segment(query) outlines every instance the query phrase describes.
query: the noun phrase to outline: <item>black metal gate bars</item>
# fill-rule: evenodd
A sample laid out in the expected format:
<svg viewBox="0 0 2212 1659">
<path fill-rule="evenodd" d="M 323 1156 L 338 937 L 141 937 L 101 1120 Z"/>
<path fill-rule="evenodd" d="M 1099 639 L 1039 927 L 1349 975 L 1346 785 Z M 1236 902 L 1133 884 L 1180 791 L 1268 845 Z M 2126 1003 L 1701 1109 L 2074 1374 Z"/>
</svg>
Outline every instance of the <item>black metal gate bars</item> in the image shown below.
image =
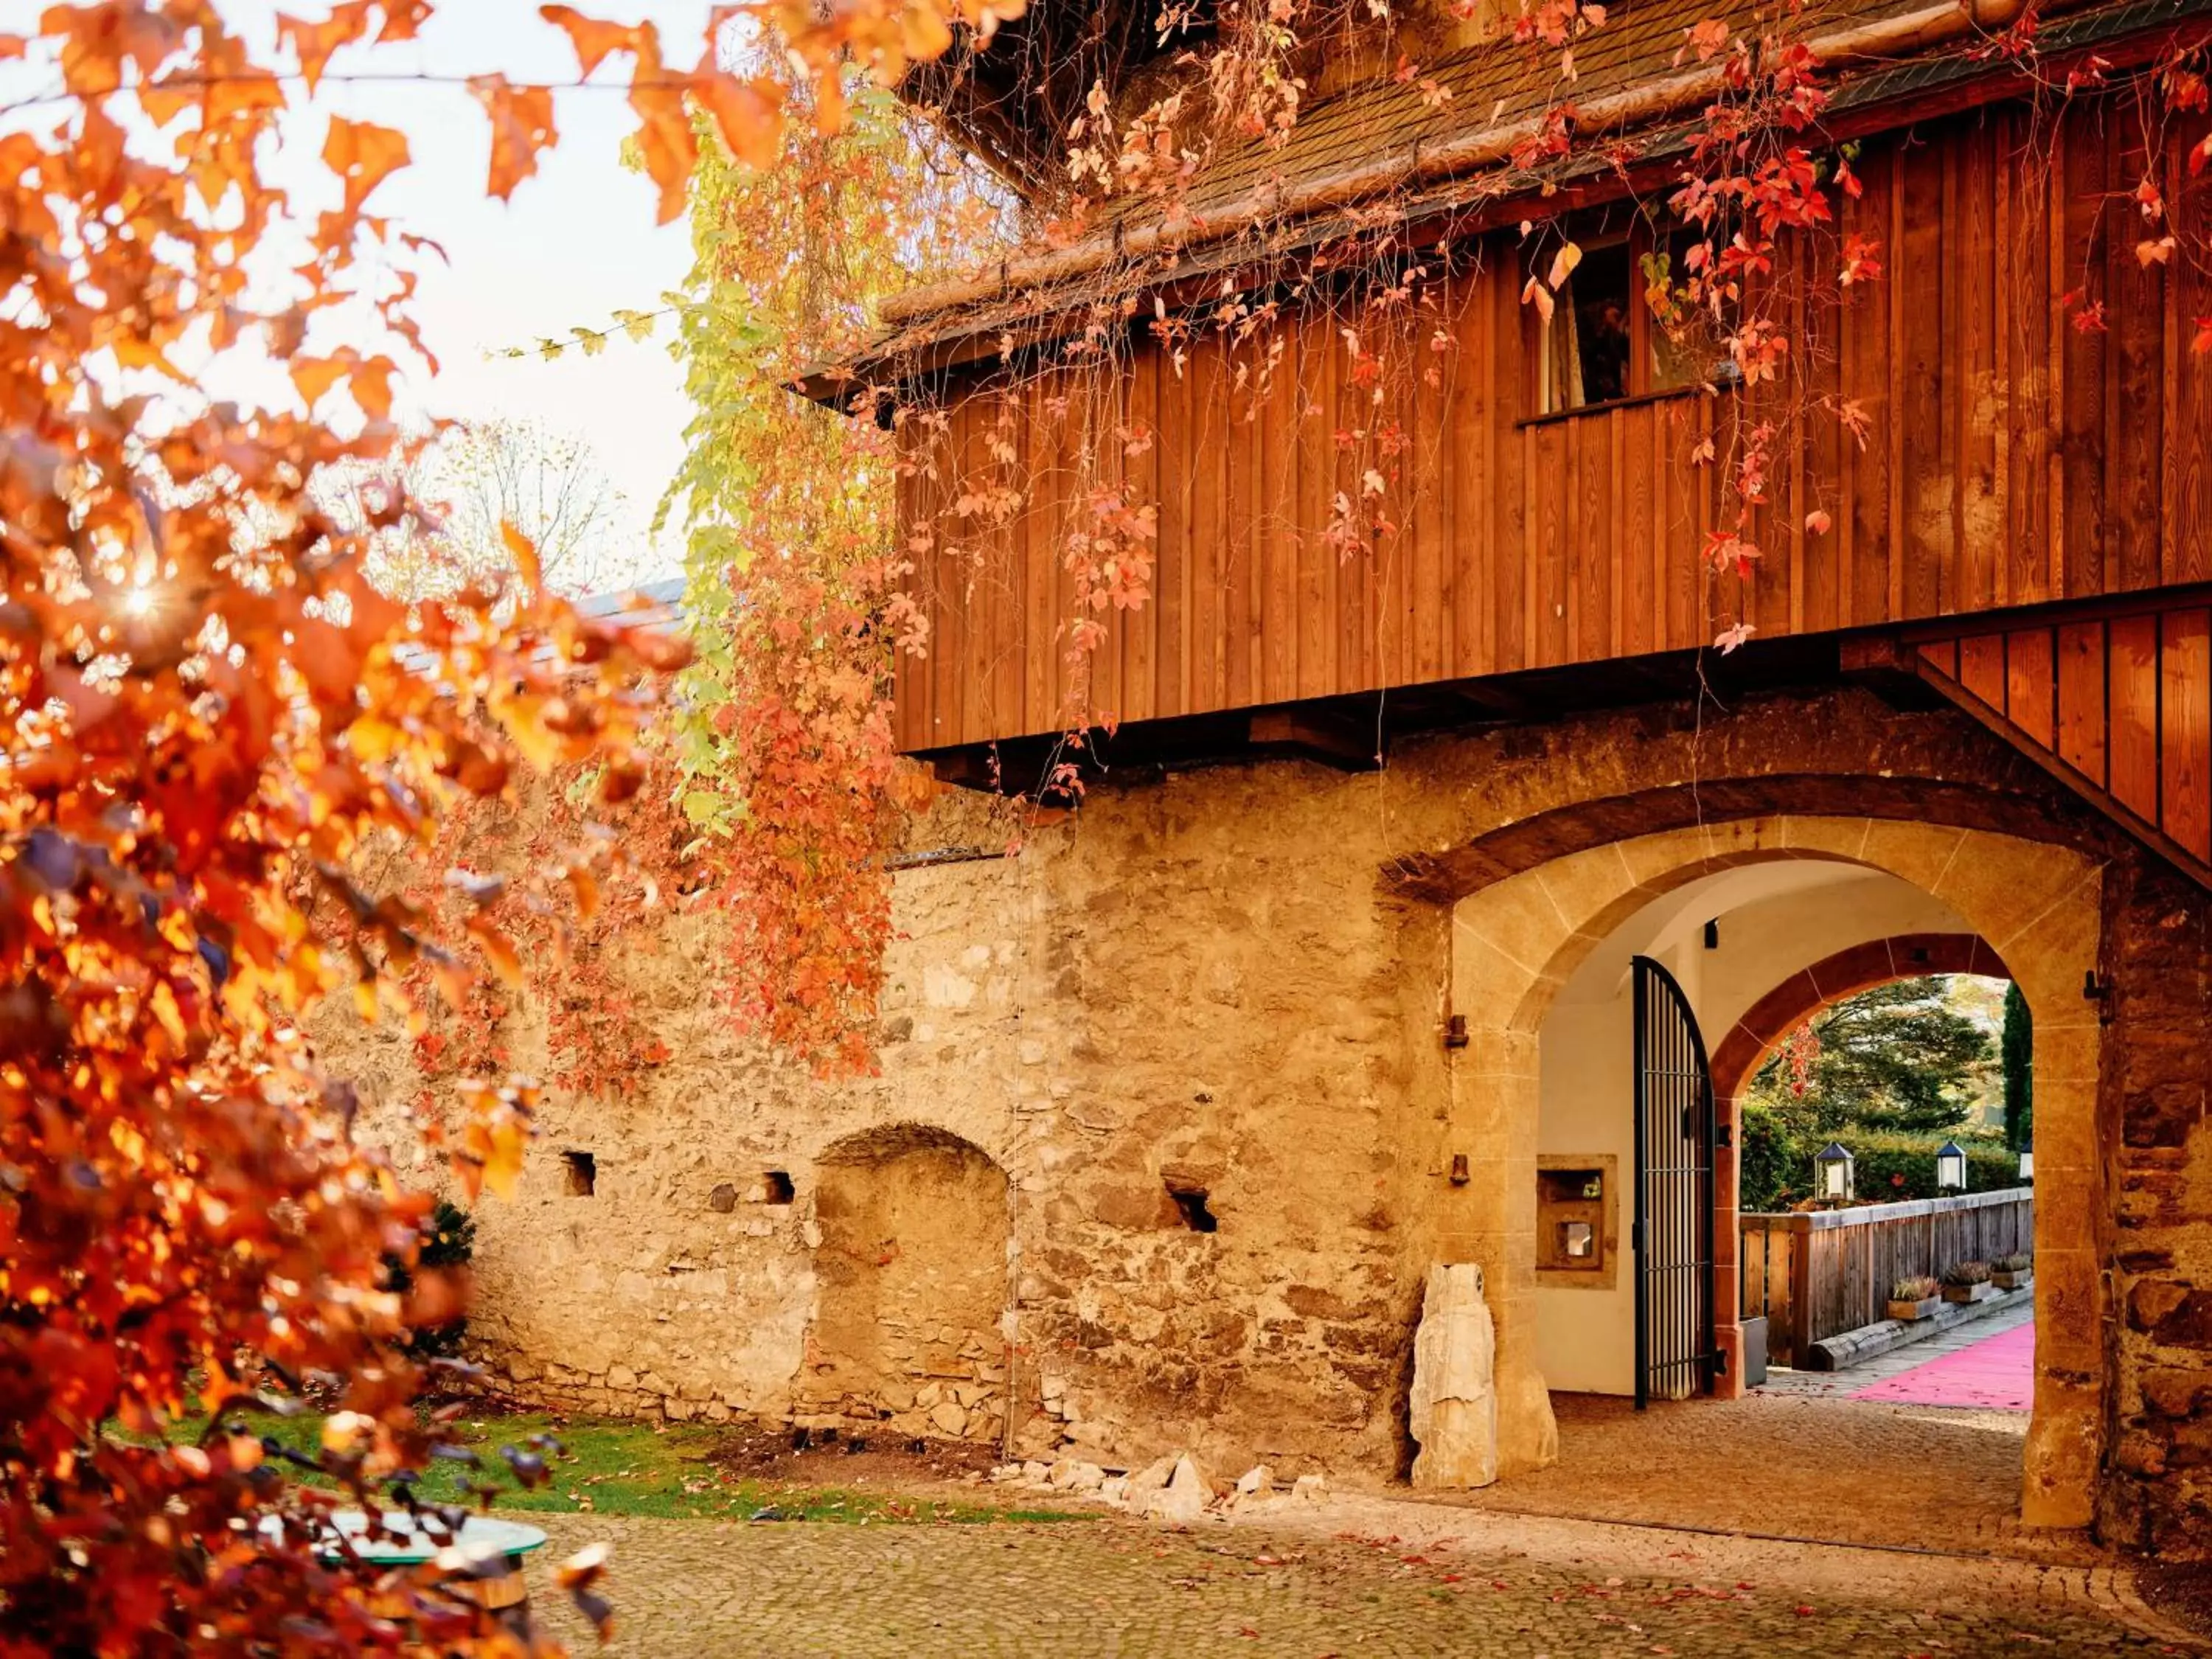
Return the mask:
<svg viewBox="0 0 2212 1659">
<path fill-rule="evenodd" d="M 1715 1113 L 1706 1052 L 1692 1009 L 1675 979 L 1655 960 L 1634 959 L 1636 1355 L 1636 1405 L 1641 1410 L 1650 1399 L 1677 1400 L 1711 1392 L 1717 1364 L 1712 1283 Z"/>
</svg>

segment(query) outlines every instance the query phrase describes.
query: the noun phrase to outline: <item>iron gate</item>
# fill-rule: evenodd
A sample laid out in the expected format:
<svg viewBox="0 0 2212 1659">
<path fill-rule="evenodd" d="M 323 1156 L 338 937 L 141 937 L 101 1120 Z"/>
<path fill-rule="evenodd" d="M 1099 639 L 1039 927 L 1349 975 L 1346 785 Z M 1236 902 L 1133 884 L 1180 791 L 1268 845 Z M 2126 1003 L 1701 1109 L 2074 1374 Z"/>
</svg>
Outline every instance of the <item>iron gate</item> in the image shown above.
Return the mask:
<svg viewBox="0 0 2212 1659">
<path fill-rule="evenodd" d="M 1715 1323 L 1712 1303 L 1715 1111 L 1705 1048 L 1688 1001 L 1673 976 L 1655 960 L 1634 959 L 1636 1353 L 1636 1405 L 1641 1410 L 1650 1399 L 1677 1400 L 1712 1391 L 1715 1371 Z"/>
</svg>

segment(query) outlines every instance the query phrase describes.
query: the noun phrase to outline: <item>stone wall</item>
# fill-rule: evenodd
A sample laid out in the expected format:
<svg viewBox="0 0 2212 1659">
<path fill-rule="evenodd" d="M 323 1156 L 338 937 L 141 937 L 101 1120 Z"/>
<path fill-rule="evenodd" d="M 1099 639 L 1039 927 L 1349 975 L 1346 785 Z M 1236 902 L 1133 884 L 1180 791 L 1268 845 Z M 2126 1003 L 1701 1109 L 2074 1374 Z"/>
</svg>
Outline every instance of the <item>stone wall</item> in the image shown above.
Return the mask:
<svg viewBox="0 0 2212 1659">
<path fill-rule="evenodd" d="M 1021 857 L 929 865 L 899 874 L 878 1078 L 825 1086 L 734 1036 L 700 993 L 723 941 L 712 918 L 680 915 L 630 945 L 623 965 L 672 1052 L 627 1103 L 554 1097 L 515 1201 L 481 1206 L 475 1339 L 512 1387 L 562 1405 L 682 1416 L 808 1412 L 823 1315 L 824 1155 L 885 1125 L 917 1125 L 975 1148 L 1006 1180 L 1001 1235 L 1011 1300 L 998 1345 L 963 1339 L 973 1390 L 1004 1389 L 1025 1449 L 1064 1443 L 1125 1459 L 1186 1443 L 1223 1462 L 1402 1473 L 1413 1327 L 1449 1200 L 1450 901 L 1470 887 L 1470 848 L 1492 866 L 1755 809 L 1966 817 L 2107 862 L 2104 976 L 2116 981 L 2100 1100 L 2118 1190 L 2077 1194 L 2084 1239 L 2115 1217 L 2122 1239 L 2112 1302 L 2129 1326 L 2082 1334 L 2112 1367 L 2115 1477 L 2103 1487 L 2108 1523 L 2138 1534 L 2185 1525 L 2197 1514 L 2194 1471 L 2212 1442 L 2212 1158 L 2201 1144 L 2207 984 L 2203 897 L 2137 854 L 2034 769 L 1958 715 L 1893 711 L 1862 690 L 1754 699 L 1729 712 L 1671 705 L 1402 744 L 1383 773 L 1351 777 L 1294 760 L 1104 782 L 1073 823 L 1036 835 Z M 325 1052 L 388 1107 L 420 1086 L 394 1040 L 360 1031 L 335 1004 L 318 1025 Z M 975 840 L 953 799 L 915 823 L 916 848 Z M 526 1010 L 508 1036 L 520 1066 L 543 1054 L 542 1026 Z M 568 1152 L 592 1155 L 592 1195 L 571 1194 Z M 1581 823 L 1555 830 L 1547 813 L 1595 801 Z"/>
<path fill-rule="evenodd" d="M 2212 971 L 2204 896 L 2165 866 L 2147 861 L 2118 871 L 2107 888 L 2103 1012 L 2109 1022 L 2102 1089 L 2111 1191 L 2091 1195 L 2117 1206 L 2113 1293 L 2123 1315 L 2106 1338 L 2105 1360 L 2115 1371 L 2119 1432 L 2113 1450 L 2114 1477 L 2103 1486 L 2100 1524 L 2107 1536 L 2154 1548 L 2212 1550 L 2212 1138 L 2206 1130 Z M 2039 1207 L 2054 1196 L 2039 1189 Z"/>
</svg>

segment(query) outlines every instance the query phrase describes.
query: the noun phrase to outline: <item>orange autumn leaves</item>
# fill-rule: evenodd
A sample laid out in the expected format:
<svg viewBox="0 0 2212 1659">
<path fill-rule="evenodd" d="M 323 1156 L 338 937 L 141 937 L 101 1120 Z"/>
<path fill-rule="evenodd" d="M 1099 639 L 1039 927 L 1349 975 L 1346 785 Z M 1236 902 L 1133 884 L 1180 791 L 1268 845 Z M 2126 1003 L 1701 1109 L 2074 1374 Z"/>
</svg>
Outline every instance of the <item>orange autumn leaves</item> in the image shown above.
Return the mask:
<svg viewBox="0 0 2212 1659">
<path fill-rule="evenodd" d="M 404 257 L 427 247 L 387 216 L 392 177 L 422 157 L 419 136 L 348 111 L 303 141 L 301 161 L 327 175 L 325 212 L 275 160 L 302 93 L 392 70 L 379 52 L 428 39 L 428 0 L 358 0 L 279 21 L 275 51 L 214 0 L 105 0 L 44 7 L 33 31 L 0 33 L 0 57 L 52 65 L 62 95 L 0 137 L 0 1646 L 104 1654 L 514 1650 L 431 1574 L 388 1574 L 318 1554 L 312 1517 L 331 1495 L 302 1496 L 282 1456 L 258 1455 L 260 1414 L 297 1407 L 309 1383 L 349 1427 L 309 1458 L 347 1504 L 404 1504 L 390 1476 L 431 1457 L 439 1432 L 414 1407 L 426 1374 L 400 1344 L 441 1286 L 397 1291 L 383 1263 L 412 1256 L 428 1200 L 357 1127 L 353 1086 L 323 1070 L 305 1033 L 314 1004 L 351 986 L 366 1012 L 411 1024 L 472 994 L 463 957 L 516 968 L 518 929 L 477 902 L 458 916 L 366 873 L 380 848 L 421 854 L 457 811 L 512 801 L 533 766 L 594 779 L 600 807 L 639 790 L 661 681 L 684 653 L 663 637 L 578 611 L 532 580 L 403 607 L 364 574 L 376 535 L 429 511 L 400 484 L 407 445 L 392 421 L 405 351 L 318 327 L 365 304 L 416 351 Z M 714 66 L 671 72 L 654 38 L 626 29 L 633 103 L 664 204 L 684 185 L 692 99 L 746 143 L 781 101 Z M 511 1186 L 531 1135 L 532 1086 L 487 1083 L 448 1144 L 461 1182 Z M 513 190 L 556 138 L 552 90 L 489 76 L 473 89 L 495 125 L 490 189 Z M 527 913 L 600 886 L 607 843 L 580 834 L 514 876 L 509 908 Z M 213 366 L 255 351 L 290 376 L 278 407 L 257 405 Z M 873 18 L 902 41 L 902 13 L 864 6 L 839 19 Z M 220 1414 L 204 1437 L 180 1425 L 193 1405 Z"/>
</svg>

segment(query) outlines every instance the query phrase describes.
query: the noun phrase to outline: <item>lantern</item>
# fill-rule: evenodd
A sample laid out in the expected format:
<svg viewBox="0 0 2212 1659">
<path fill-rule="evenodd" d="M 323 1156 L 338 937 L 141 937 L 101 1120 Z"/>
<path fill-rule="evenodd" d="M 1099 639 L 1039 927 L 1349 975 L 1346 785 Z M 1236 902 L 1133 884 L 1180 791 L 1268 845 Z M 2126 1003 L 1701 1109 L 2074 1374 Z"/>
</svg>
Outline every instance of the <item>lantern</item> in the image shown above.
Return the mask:
<svg viewBox="0 0 2212 1659">
<path fill-rule="evenodd" d="M 1849 1201 L 1854 1193 L 1853 1156 L 1840 1143 L 1832 1142 L 1815 1156 L 1818 1194 L 1824 1201 Z"/>
<path fill-rule="evenodd" d="M 2019 1154 L 2018 1173 L 2020 1180 L 2026 1184 L 2032 1184 L 2033 1177 L 2033 1154 L 2032 1149 L 2022 1149 Z"/>
<path fill-rule="evenodd" d="M 1967 1185 L 1967 1162 L 1966 1154 L 1954 1140 L 1948 1140 L 1936 1153 L 1937 1189 L 1945 1192 L 1964 1192 Z"/>
</svg>

